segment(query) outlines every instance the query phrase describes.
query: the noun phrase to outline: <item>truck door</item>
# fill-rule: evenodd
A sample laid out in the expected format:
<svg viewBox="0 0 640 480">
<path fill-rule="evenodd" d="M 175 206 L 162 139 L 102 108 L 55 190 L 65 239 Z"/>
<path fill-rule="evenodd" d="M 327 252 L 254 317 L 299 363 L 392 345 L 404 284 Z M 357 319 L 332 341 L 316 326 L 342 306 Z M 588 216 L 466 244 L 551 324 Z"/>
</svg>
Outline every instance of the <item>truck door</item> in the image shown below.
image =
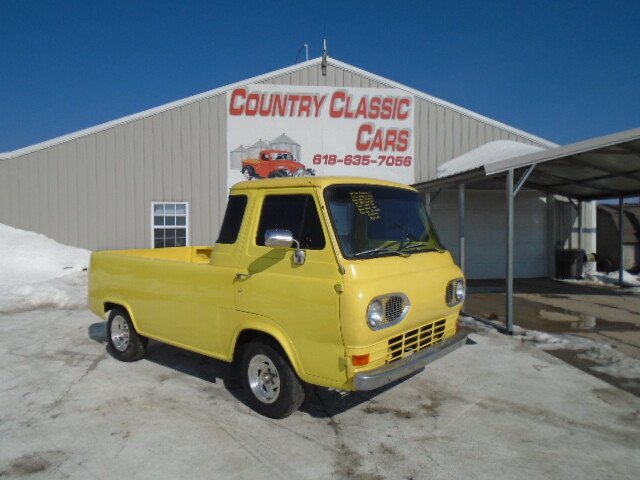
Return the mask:
<svg viewBox="0 0 640 480">
<path fill-rule="evenodd" d="M 343 383 L 345 374 L 339 361 L 344 355 L 339 318 L 339 297 L 334 286 L 341 280 L 327 228 L 319 214 L 317 201 L 311 189 L 304 193 L 299 189 L 279 189 L 260 198 L 257 205 L 258 221 L 252 225 L 246 239 L 245 248 L 238 261 L 238 270 L 235 283 L 235 304 L 237 310 L 262 316 L 265 322 L 272 323 L 288 337 L 306 374 Z M 294 249 L 265 247 L 265 232 L 270 229 L 285 229 L 290 231 L 306 252 L 306 262 L 302 265 L 295 264 L 293 259 Z"/>
</svg>

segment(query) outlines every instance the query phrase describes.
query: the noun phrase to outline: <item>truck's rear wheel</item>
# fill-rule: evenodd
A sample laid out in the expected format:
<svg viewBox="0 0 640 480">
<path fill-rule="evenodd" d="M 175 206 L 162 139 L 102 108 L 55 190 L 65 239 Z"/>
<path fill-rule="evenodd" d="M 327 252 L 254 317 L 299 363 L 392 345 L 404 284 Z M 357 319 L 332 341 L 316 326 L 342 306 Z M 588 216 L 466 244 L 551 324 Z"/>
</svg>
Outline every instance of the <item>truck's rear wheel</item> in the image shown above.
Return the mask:
<svg viewBox="0 0 640 480">
<path fill-rule="evenodd" d="M 113 356 L 119 360 L 129 362 L 142 359 L 145 356 L 148 339 L 139 335 L 136 331 L 127 312 L 121 308 L 115 308 L 110 311 L 107 326 L 107 332 L 108 340 Z"/>
<path fill-rule="evenodd" d="M 286 359 L 276 349 L 264 342 L 256 341 L 247 345 L 244 351 L 242 365 L 242 383 L 250 405 L 255 411 L 267 417 L 279 419 L 289 416 L 299 408 L 304 399 L 304 390 L 301 383 L 293 369 Z"/>
</svg>

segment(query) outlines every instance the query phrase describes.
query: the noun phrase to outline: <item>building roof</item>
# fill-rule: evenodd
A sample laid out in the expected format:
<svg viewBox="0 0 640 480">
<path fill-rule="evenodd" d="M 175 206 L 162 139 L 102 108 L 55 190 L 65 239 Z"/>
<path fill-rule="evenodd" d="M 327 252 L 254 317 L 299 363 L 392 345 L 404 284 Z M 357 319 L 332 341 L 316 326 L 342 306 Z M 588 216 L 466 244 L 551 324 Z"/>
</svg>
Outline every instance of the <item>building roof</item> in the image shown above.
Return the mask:
<svg viewBox="0 0 640 480">
<path fill-rule="evenodd" d="M 482 145 L 466 153 L 452 159 L 444 163 L 437 168 L 437 177 L 440 178 L 472 170 L 489 164 L 524 155 L 540 151 L 545 149 L 540 147 L 510 140 L 496 140 Z"/>
<path fill-rule="evenodd" d="M 499 180 L 510 170 L 514 170 L 521 180 L 521 185 L 537 190 L 581 200 L 592 200 L 608 198 L 636 196 L 640 194 L 640 128 L 629 130 L 568 145 L 510 158 L 496 162 L 488 161 L 471 170 L 421 183 L 420 188 L 439 188 L 477 182 L 487 186 L 494 185 L 500 188 Z"/>
<path fill-rule="evenodd" d="M 221 94 L 238 87 L 249 84 L 263 82 L 275 77 L 301 70 L 314 65 L 320 65 L 322 61 L 322 56 L 314 59 L 261 75 L 227 85 L 205 92 L 111 121 L 105 123 L 12 151 L 0 154 L 0 160 L 14 158 L 95 133 L 144 118 Z M 337 60 L 328 57 L 327 61 L 329 65 L 347 70 L 380 83 L 402 90 L 417 97 L 453 110 L 469 117 L 527 138 L 531 140 L 550 147 L 558 146 L 554 143 L 497 121 L 394 81 L 374 74 Z"/>
</svg>

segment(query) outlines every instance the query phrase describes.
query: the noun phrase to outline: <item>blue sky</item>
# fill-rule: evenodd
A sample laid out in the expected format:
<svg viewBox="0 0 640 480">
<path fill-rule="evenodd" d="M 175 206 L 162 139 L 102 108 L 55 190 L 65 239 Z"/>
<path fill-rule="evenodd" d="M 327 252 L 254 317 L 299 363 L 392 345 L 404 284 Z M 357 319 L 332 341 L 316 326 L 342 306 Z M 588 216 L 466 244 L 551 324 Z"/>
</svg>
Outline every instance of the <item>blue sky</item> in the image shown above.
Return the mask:
<svg viewBox="0 0 640 480">
<path fill-rule="evenodd" d="M 565 1 L 370 2 L 132 1 L 38 1 L 0 0 L 0 152 L 9 151 L 293 64 L 300 45 L 309 43 L 311 58 L 321 55 L 322 38 L 326 34 L 330 56 L 561 144 L 640 126 L 640 37 L 637 32 L 640 1 Z"/>
</svg>

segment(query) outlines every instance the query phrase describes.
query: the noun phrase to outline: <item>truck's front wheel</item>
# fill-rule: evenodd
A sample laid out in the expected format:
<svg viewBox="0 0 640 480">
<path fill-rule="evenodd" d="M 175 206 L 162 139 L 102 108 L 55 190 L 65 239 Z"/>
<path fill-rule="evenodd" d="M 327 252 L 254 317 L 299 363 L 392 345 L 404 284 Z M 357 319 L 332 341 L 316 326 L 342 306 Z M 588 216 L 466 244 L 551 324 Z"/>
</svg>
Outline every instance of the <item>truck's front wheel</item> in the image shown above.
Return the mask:
<svg viewBox="0 0 640 480">
<path fill-rule="evenodd" d="M 304 399 L 304 390 L 300 381 L 291 366 L 283 355 L 270 345 L 262 342 L 251 342 L 244 351 L 242 365 L 242 383 L 250 405 L 255 411 L 267 417 L 279 419 L 287 417 L 299 408 Z"/>
<path fill-rule="evenodd" d="M 127 312 L 123 309 L 119 308 L 115 308 L 110 311 L 107 327 L 108 340 L 113 356 L 122 361 L 129 362 L 139 360 L 143 358 L 146 352 L 146 348 L 148 339 L 139 335 L 136 331 Z"/>
</svg>

